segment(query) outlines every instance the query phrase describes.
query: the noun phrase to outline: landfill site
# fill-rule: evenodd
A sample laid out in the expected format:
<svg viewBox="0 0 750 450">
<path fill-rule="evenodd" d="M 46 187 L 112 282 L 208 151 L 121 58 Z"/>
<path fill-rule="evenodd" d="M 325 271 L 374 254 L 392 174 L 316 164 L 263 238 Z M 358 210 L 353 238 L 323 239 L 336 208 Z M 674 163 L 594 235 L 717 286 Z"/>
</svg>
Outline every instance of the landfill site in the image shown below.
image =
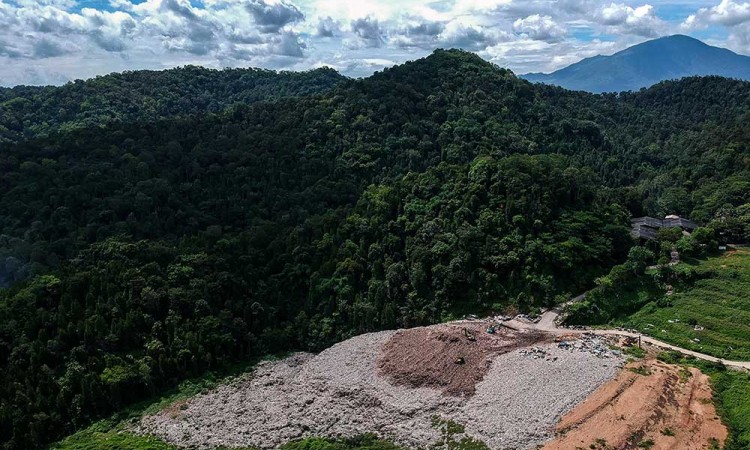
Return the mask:
<svg viewBox="0 0 750 450">
<path fill-rule="evenodd" d="M 307 437 L 350 437 L 370 432 L 406 448 L 429 448 L 440 442 L 441 433 L 434 425 L 436 419 L 451 421 L 463 426 L 462 436 L 480 441 L 492 449 L 560 449 L 595 448 L 605 437 L 613 449 L 639 448 L 639 443 L 648 442 L 653 449 L 703 449 L 726 438 L 727 430 L 716 417 L 707 378 L 696 371 L 686 378 L 677 368 L 648 358 L 630 363 L 610 338 L 588 333 L 568 334 L 504 325 L 493 320 L 467 320 L 432 326 L 364 334 L 335 345 L 318 354 L 297 353 L 283 359 L 261 363 L 252 371 L 217 388 L 142 419 L 136 428 L 139 433 L 155 435 L 175 445 L 192 448 L 240 447 L 275 448 L 287 442 Z M 668 436 L 661 432 L 666 428 L 676 430 Z"/>
</svg>

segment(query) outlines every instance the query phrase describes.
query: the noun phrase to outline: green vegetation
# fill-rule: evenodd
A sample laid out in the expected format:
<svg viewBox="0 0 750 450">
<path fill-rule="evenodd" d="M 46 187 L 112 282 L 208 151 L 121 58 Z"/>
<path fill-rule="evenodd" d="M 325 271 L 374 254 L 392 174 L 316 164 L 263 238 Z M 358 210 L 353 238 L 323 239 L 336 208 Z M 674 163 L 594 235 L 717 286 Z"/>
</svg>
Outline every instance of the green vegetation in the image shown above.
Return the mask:
<svg viewBox="0 0 750 450">
<path fill-rule="evenodd" d="M 433 450 L 488 450 L 487 445 L 481 441 L 477 440 L 465 435 L 465 427 L 462 425 L 451 420 L 436 416 L 432 417 L 432 426 L 441 433 L 441 437 L 439 441 L 430 447 Z"/>
<path fill-rule="evenodd" d="M 97 424 L 72 436 L 51 448 L 55 450 L 176 450 L 177 448 L 155 438 L 139 436 L 120 429 L 106 429 L 102 431 L 97 430 Z M 403 450 L 403 448 L 383 440 L 372 434 L 366 434 L 350 438 L 341 439 L 319 438 L 309 438 L 287 443 L 281 446 L 281 450 Z M 460 444 L 449 448 L 457 450 L 474 450 L 480 447 L 464 446 Z"/>
<path fill-rule="evenodd" d="M 628 369 L 631 371 L 637 374 L 646 376 L 651 374 L 651 371 L 647 368 L 643 366 L 640 366 L 636 367 L 632 367 Z"/>
<path fill-rule="evenodd" d="M 386 441 L 378 439 L 375 435 L 367 434 L 358 437 L 337 440 L 321 438 L 310 438 L 299 441 L 288 443 L 282 446 L 280 450 L 403 450 L 402 448 Z"/>
<path fill-rule="evenodd" d="M 155 438 L 139 436 L 129 431 L 129 425 L 135 423 L 144 416 L 157 413 L 167 407 L 188 399 L 222 384 L 231 382 L 232 378 L 248 371 L 256 362 L 224 366 L 220 371 L 211 371 L 197 378 L 182 381 L 177 387 L 165 391 L 158 395 L 120 410 L 107 419 L 101 420 L 75 433 L 50 447 L 59 450 L 83 450 L 110 449 L 114 450 L 145 449 L 159 450 L 176 448 Z"/>
<path fill-rule="evenodd" d="M 568 316 L 567 323 L 572 324 L 602 324 L 610 322 L 616 318 L 625 316 L 641 307 L 657 294 L 663 291 L 656 278 L 646 274 L 647 263 L 655 258 L 654 252 L 642 247 L 636 246 L 631 248 L 626 261 L 613 267 L 608 275 L 596 279 L 596 287 L 586 293 L 585 299 L 572 305 L 568 310 Z"/>
<path fill-rule="evenodd" d="M 176 450 L 176 447 L 168 444 L 156 438 L 139 436 L 127 431 L 105 427 L 99 431 L 97 424 L 95 424 L 86 429 L 75 434 L 56 445 L 51 447 L 56 450 Z"/>
<path fill-rule="evenodd" d="M 71 82 L 61 87 L 18 86 L 10 89 L 0 87 L 0 144 L 19 141 L 26 138 L 90 127 L 100 128 L 115 123 L 141 122 L 148 123 L 171 118 L 221 112 L 234 104 L 246 104 L 289 97 L 310 95 L 328 90 L 345 79 L 332 69 L 319 69 L 306 72 L 276 72 L 260 69 L 235 69 L 215 70 L 192 66 L 161 71 L 140 71 L 111 74 L 84 81 Z"/>
<path fill-rule="evenodd" d="M 741 248 L 722 255 L 700 259 L 689 259 L 673 268 L 669 280 L 674 286 L 674 293 L 669 297 L 663 293 L 622 323 L 627 327 L 636 328 L 659 339 L 693 350 L 727 359 L 750 360 L 750 250 Z"/>
<path fill-rule="evenodd" d="M 703 372 L 710 376 L 714 393 L 714 401 L 720 416 L 729 429 L 730 434 L 724 446 L 724 450 L 744 450 L 750 447 L 750 375 L 745 372 L 726 369 L 723 365 L 711 363 L 682 355 L 676 352 L 666 352 L 659 355 L 659 359 L 672 364 L 683 364 L 697 367 Z"/>
<path fill-rule="evenodd" d="M 632 347 L 627 347 L 624 349 L 624 353 L 635 358 L 640 359 L 646 356 L 646 352 L 643 348 L 635 346 L 630 346 Z"/>
<path fill-rule="evenodd" d="M 747 239 L 750 130 L 750 84 L 712 77 L 669 82 L 641 92 L 598 96 L 529 84 L 467 52 L 439 50 L 427 58 L 388 69 L 362 80 L 345 80 L 329 70 L 287 75 L 254 70 L 210 71 L 195 68 L 116 75 L 56 88 L 19 88 L 0 93 L 0 286 L 0 356 L 0 442 L 3 448 L 38 448 L 193 377 L 270 353 L 295 349 L 316 350 L 360 332 L 433 323 L 469 312 L 536 310 L 598 284 L 576 315 L 579 320 L 600 323 L 626 316 L 662 291 L 671 271 L 647 279 L 645 266 L 674 246 L 698 255 L 722 238 Z M 691 239 L 665 233 L 657 248 L 632 248 L 628 218 L 641 214 L 680 213 L 711 225 Z"/>
</svg>

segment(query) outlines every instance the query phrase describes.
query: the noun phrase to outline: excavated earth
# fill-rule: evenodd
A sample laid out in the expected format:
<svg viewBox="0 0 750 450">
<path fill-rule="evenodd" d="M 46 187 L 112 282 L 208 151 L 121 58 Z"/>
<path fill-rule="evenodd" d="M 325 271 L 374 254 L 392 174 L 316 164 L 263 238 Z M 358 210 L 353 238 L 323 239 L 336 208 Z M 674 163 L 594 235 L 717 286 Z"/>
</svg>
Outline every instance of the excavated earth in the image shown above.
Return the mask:
<svg viewBox="0 0 750 450">
<path fill-rule="evenodd" d="M 694 450 L 721 448 L 727 436 L 727 429 L 721 422 L 711 401 L 712 395 L 708 377 L 695 368 L 687 369 L 653 360 L 630 363 L 616 378 L 602 386 L 560 421 L 556 428 L 558 438 L 544 446 L 542 450 L 569 450 L 581 448 L 613 449 Z"/>
<path fill-rule="evenodd" d="M 465 435 L 484 442 L 491 448 L 532 449 L 552 439 L 559 419 L 615 375 L 624 362 L 620 356 L 601 358 L 589 352 L 558 348 L 547 334 L 534 331 L 515 331 L 503 328 L 493 335 L 484 332 L 490 322 L 472 321 L 412 329 L 365 334 L 340 343 L 316 355 L 300 353 L 279 361 L 261 363 L 254 371 L 212 391 L 143 419 L 137 431 L 158 436 L 173 444 L 192 448 L 237 447 L 273 448 L 291 440 L 312 436 L 344 437 L 372 432 L 403 446 L 427 448 L 442 438 L 432 424 L 434 418 L 450 419 L 465 426 Z"/>
<path fill-rule="evenodd" d="M 543 342 L 549 343 L 553 340 L 549 334 L 531 330 L 524 332 L 506 329 L 501 329 L 492 334 L 486 332 L 486 325 L 482 323 L 471 322 L 463 324 L 438 325 L 431 327 L 400 330 L 384 344 L 377 361 L 378 372 L 395 383 L 412 387 L 430 387 L 442 390 L 446 395 L 469 396 L 475 393 L 476 385 L 481 382 L 490 367 L 495 356 Z"/>
</svg>

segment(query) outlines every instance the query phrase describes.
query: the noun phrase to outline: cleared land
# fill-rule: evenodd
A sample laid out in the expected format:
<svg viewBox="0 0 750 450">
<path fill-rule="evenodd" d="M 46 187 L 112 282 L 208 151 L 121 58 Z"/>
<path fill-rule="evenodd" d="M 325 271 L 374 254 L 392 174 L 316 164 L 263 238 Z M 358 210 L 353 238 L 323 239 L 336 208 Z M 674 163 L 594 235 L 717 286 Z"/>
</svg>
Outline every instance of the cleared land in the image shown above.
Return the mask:
<svg viewBox="0 0 750 450">
<path fill-rule="evenodd" d="M 697 280 L 683 287 L 677 286 L 675 293 L 667 298 L 672 306 L 661 307 L 654 303 L 650 303 L 629 318 L 623 325 L 637 329 L 656 338 L 688 349 L 722 358 L 746 361 L 750 360 L 750 249 L 741 248 L 721 256 L 700 260 L 684 261 L 674 269 L 684 272 L 694 270 Z"/>
<path fill-rule="evenodd" d="M 503 329 L 493 334 L 486 333 L 486 323 L 467 323 L 463 325 L 439 325 L 427 328 L 415 328 L 398 331 L 393 337 L 384 344 L 377 361 L 378 372 L 394 383 L 416 388 L 423 387 L 430 387 L 438 389 L 449 395 L 469 396 L 474 394 L 477 383 L 481 382 L 490 367 L 495 356 L 543 342 L 551 342 L 552 338 L 549 334 L 533 330 L 519 332 Z"/>
<path fill-rule="evenodd" d="M 727 430 L 719 418 L 712 402 L 712 393 L 708 377 L 695 368 L 689 369 L 657 361 L 652 359 L 631 364 L 614 379 L 602 386 L 571 412 L 565 415 L 556 428 L 559 437 L 542 448 L 546 450 L 567 450 L 579 448 L 620 449 L 635 448 L 694 450 L 714 448 L 721 448 L 727 437 Z"/>
<path fill-rule="evenodd" d="M 533 448 L 551 439 L 558 419 L 617 373 L 622 358 L 600 358 L 588 351 L 562 349 L 553 343 L 531 348 L 495 343 L 517 339 L 521 346 L 538 341 L 538 333 L 503 330 L 491 339 L 464 342 L 466 323 L 420 328 L 403 332 L 384 332 L 361 335 L 336 345 L 317 355 L 297 354 L 284 360 L 262 364 L 253 372 L 232 383 L 143 419 L 139 432 L 153 434 L 173 444 L 203 448 L 222 446 L 252 446 L 266 448 L 278 446 L 290 440 L 311 436 L 340 437 L 372 432 L 403 446 L 428 448 L 442 436 L 434 424 L 434 418 L 446 419 L 465 426 L 465 435 L 485 443 L 492 448 Z M 447 378 L 435 371 L 432 380 L 428 372 L 421 370 L 421 360 L 389 358 L 389 351 L 415 339 L 428 358 L 463 367 Z M 485 348 L 485 361 L 476 364 L 469 362 L 455 363 L 455 355 L 444 351 L 444 344 L 456 338 L 458 343 Z M 418 379 L 423 387 L 413 387 L 408 375 L 410 371 Z M 486 370 L 483 376 L 467 377 L 482 368 L 484 363 Z M 478 322 L 473 325 L 482 331 L 489 323 Z"/>
</svg>

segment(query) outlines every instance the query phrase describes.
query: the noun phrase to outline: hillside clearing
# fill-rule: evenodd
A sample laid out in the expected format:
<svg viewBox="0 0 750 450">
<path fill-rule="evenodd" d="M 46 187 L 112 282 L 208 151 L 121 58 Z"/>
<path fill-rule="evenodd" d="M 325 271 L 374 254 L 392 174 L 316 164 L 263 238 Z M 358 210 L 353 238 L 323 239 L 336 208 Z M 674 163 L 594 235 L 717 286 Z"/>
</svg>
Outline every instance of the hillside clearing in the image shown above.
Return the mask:
<svg viewBox="0 0 750 450">
<path fill-rule="evenodd" d="M 442 436 L 434 424 L 434 419 L 448 420 L 465 427 L 465 436 L 485 443 L 491 448 L 532 448 L 553 438 L 553 429 L 559 418 L 617 373 L 622 358 L 600 358 L 586 351 L 569 351 L 550 344 L 534 348 L 534 352 L 511 351 L 491 358 L 487 373 L 477 382 L 474 395 L 445 395 L 441 390 L 425 387 L 415 388 L 392 384 L 378 373 L 377 361 L 382 349 L 398 332 L 390 331 L 361 335 L 338 344 L 317 355 L 300 353 L 278 362 L 263 363 L 253 372 L 235 382 L 143 419 L 140 426 L 140 432 L 153 434 L 173 444 L 200 448 L 252 446 L 263 448 L 276 447 L 290 440 L 313 436 L 332 437 L 348 437 L 373 432 L 397 444 L 412 447 L 427 447 L 437 442 Z M 424 342 L 423 351 L 430 353 L 429 346 L 440 342 L 434 326 L 416 329 L 436 337 Z M 454 327 L 460 333 L 466 325 L 437 325 L 436 327 Z"/>
</svg>

